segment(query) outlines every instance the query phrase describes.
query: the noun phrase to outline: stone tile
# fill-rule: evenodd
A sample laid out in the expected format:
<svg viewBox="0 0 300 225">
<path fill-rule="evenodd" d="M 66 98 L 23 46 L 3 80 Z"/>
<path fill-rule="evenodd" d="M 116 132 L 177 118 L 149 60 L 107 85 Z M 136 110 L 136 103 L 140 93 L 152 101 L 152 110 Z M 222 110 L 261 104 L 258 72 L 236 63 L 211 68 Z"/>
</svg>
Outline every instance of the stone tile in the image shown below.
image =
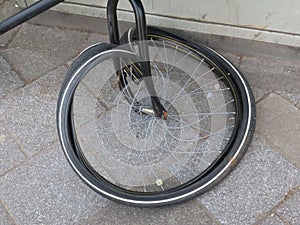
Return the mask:
<svg viewBox="0 0 300 225">
<path fill-rule="evenodd" d="M 65 30 L 40 26 L 35 26 L 28 24 L 24 24 L 11 44 L 10 44 L 8 49 L 2 51 L 2 53 L 12 68 L 22 76 L 22 78 L 28 82 L 34 80 L 60 66 L 67 62 L 81 51 L 88 36 L 88 34 L 82 32 Z"/>
<path fill-rule="evenodd" d="M 15 72 L 12 71 L 11 68 L 1 55 L 0 56 L 0 98 L 9 93 L 12 92 L 18 88 L 19 88 L 24 85 L 24 83 Z"/>
<path fill-rule="evenodd" d="M 187 203 L 181 204 L 174 206 L 169 207 L 151 208 L 142 208 L 132 207 L 114 203 L 111 203 L 104 209 L 84 223 L 85 225 L 112 224 L 121 224 L 128 225 L 126 224 L 148 225 L 165 224 L 176 225 L 187 224 L 185 225 L 204 224 L 211 225 L 215 224 L 219 224 L 216 220 L 212 219 L 205 208 L 194 200 Z"/>
<path fill-rule="evenodd" d="M 13 132 L 20 140 L 25 150 L 30 156 L 43 149 L 53 142 L 58 140 L 56 129 L 56 110 L 57 98 L 63 78 L 66 73 L 66 69 L 64 66 L 59 68 L 15 93 L 4 98 L 0 102 L 1 106 L 0 111 L 0 115 Z"/>
<path fill-rule="evenodd" d="M 245 225 L 254 223 L 259 215 L 273 208 L 291 188 L 300 184 L 300 170 L 291 164 L 270 146 L 261 138 L 255 135 L 253 140 L 245 156 L 234 171 L 224 180 L 220 184 L 210 191 L 198 198 L 208 210 L 223 224 L 241 224 Z"/>
<path fill-rule="evenodd" d="M 240 60 L 241 62 L 241 57 L 233 53 L 226 51 L 218 50 L 219 53 L 227 59 L 235 66 L 238 68 L 239 68 Z"/>
<path fill-rule="evenodd" d="M 284 215 L 284 216 L 292 225 L 296 225 L 299 224 L 300 218 L 300 189 L 299 187 L 299 191 L 287 201 L 278 209 L 279 212 Z"/>
<path fill-rule="evenodd" d="M 252 89 L 254 95 L 255 101 L 256 102 L 257 102 L 261 100 L 268 95 L 269 91 L 262 89 L 254 87 L 250 88 Z"/>
<path fill-rule="evenodd" d="M 86 42 L 86 45 L 87 47 L 94 44 L 99 43 L 109 43 L 109 39 L 108 35 L 104 35 L 99 33 L 91 33 L 89 37 Z"/>
<path fill-rule="evenodd" d="M 285 225 L 287 224 L 283 222 L 277 215 L 273 214 L 271 214 L 266 220 L 259 224 L 260 225 Z"/>
<path fill-rule="evenodd" d="M 269 57 L 249 56 L 244 56 L 241 63 L 240 70 L 241 70 L 252 87 L 260 88 L 265 90 L 284 91 L 292 93 L 299 93 L 300 77 L 300 68 L 298 60 L 288 59 L 290 60 L 278 59 L 274 59 Z"/>
<path fill-rule="evenodd" d="M 26 225 L 41 224 L 68 224 L 80 224 L 88 218 L 97 213 L 103 206 L 107 204 L 107 200 L 98 195 L 86 186 L 75 174 L 67 162 L 60 147 L 54 146 L 31 160 L 27 163 L 5 176 L 0 178 L 0 197 L 8 208 L 18 224 Z"/>
<path fill-rule="evenodd" d="M 0 123 L 0 150 L 1 154 L 0 161 L 0 175 L 4 174 L 6 171 L 12 168 L 17 165 L 25 159 L 25 158 L 24 154 L 20 151 L 18 144 L 16 142 L 10 135 L 1 122 Z"/>
<path fill-rule="evenodd" d="M 300 108 L 299 105 L 300 107 L 300 95 L 299 93 L 295 94 L 294 94 L 287 92 L 282 91 L 279 91 L 275 93 L 279 95 L 282 97 L 287 100 L 294 105 L 299 108 Z"/>
<path fill-rule="evenodd" d="M 296 164 L 300 169 L 300 141 L 299 137 L 300 129 L 300 110 L 287 101 L 275 94 L 271 94 L 260 102 L 257 106 L 257 132 L 267 140 L 273 146 L 278 150 L 284 154 L 290 161 Z"/>
<path fill-rule="evenodd" d="M 1 203 L 0 201 L 0 225 L 15 225 L 15 224 L 11 219 L 8 214 L 8 213 L 4 207 Z"/>
<path fill-rule="evenodd" d="M 15 7 L 16 2 L 15 0 L 11 0 L 9 1 L 0 1 L 1 6 L 0 9 L 0 21 L 2 21 L 10 16 L 11 16 L 18 12 L 20 9 Z M 0 43 L 0 47 L 5 47 L 14 37 L 18 30 L 18 28 L 16 28 L 2 35 L 1 34 Z"/>
</svg>

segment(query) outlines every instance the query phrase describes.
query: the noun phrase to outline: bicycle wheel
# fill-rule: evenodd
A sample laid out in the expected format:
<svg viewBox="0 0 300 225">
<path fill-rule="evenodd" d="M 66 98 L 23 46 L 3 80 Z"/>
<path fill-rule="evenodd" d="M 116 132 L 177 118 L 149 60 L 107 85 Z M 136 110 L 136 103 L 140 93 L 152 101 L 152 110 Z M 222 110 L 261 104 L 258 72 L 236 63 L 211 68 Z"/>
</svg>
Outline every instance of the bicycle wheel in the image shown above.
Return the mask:
<svg viewBox="0 0 300 225">
<path fill-rule="evenodd" d="M 72 167 L 85 183 L 97 192 L 113 200 L 133 205 L 152 206 L 172 204 L 186 200 L 206 191 L 228 174 L 245 152 L 253 133 L 255 117 L 255 111 L 252 93 L 242 75 L 226 60 L 208 48 L 196 45 L 165 32 L 155 29 L 149 30 L 149 38 L 148 42 L 152 77 L 144 77 L 138 74 L 141 60 L 135 55 L 136 43 L 130 42 L 131 51 L 114 48 L 100 53 L 91 53 L 89 58 L 83 58 L 74 63 L 60 93 L 57 113 L 58 131 L 63 149 Z M 154 116 L 151 106 L 151 100 L 145 86 L 145 79 L 151 79 L 162 104 L 167 110 L 168 116 L 166 120 Z"/>
</svg>

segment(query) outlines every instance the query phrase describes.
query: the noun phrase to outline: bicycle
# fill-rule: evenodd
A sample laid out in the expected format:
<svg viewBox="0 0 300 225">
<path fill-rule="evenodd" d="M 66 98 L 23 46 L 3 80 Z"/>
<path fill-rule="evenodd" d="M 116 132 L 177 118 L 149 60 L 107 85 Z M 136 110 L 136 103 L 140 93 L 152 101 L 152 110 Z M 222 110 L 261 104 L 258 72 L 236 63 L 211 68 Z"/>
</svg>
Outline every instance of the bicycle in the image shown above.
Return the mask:
<svg viewBox="0 0 300 225">
<path fill-rule="evenodd" d="M 98 193 L 115 201 L 136 206 L 156 206 L 173 204 L 188 200 L 205 192 L 217 184 L 234 169 L 245 153 L 253 135 L 255 127 L 255 106 L 253 94 L 245 78 L 233 64 L 209 47 L 159 28 L 147 26 L 143 6 L 141 0 L 129 0 L 135 15 L 136 27 L 128 30 L 120 38 L 118 29 L 117 8 L 118 0 L 109 0 L 107 6 L 107 15 L 110 43 L 96 44 L 85 49 L 73 62 L 62 85 L 57 105 L 57 126 L 60 142 L 68 162 L 80 178 L 91 188 Z M 5 32 L 57 4 L 63 1 L 43 0 L 31 6 L 0 24 L 0 34 Z"/>
</svg>

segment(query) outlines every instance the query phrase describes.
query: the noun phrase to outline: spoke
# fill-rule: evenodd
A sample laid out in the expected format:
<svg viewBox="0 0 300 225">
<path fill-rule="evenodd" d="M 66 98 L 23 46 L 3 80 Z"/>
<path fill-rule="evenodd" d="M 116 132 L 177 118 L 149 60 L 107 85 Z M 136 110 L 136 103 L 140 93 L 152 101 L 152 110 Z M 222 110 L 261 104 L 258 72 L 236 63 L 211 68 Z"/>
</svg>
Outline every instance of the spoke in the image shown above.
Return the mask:
<svg viewBox="0 0 300 225">
<path fill-rule="evenodd" d="M 197 67 L 186 83 L 184 85 L 180 91 L 174 96 L 171 98 L 169 99 L 173 101 L 172 102 L 173 104 L 176 99 L 176 98 L 180 96 L 183 91 L 184 91 L 194 83 L 197 81 L 198 81 L 205 76 L 214 70 L 214 68 L 211 69 L 200 76 L 192 81 L 193 82 L 189 83 L 192 78 L 193 80 L 192 76 L 193 78 L 194 73 L 196 73 L 202 64 L 204 60 L 202 60 L 198 65 Z"/>
<path fill-rule="evenodd" d="M 192 94 L 193 94 L 199 90 L 203 91 L 201 90 L 205 87 L 206 87 L 211 84 L 217 82 L 222 79 L 223 79 L 223 77 L 219 77 L 219 78 L 214 80 L 210 82 L 205 84 L 206 85 L 201 86 L 198 88 L 194 90 L 189 93 L 179 96 L 178 95 L 176 100 L 175 98 L 172 103 L 176 102 L 177 100 L 182 98 L 186 96 L 188 96 Z"/>
<path fill-rule="evenodd" d="M 188 117 L 193 116 L 208 115 L 234 115 L 237 113 L 235 112 L 209 112 L 205 113 L 201 113 L 189 114 L 173 115 L 172 114 L 170 115 L 169 113 L 168 117 Z"/>
<path fill-rule="evenodd" d="M 195 173 L 189 168 L 180 161 L 174 154 L 170 149 L 168 145 L 166 145 L 167 147 L 167 149 L 163 148 L 161 148 L 165 151 L 169 152 L 174 159 L 181 164 L 181 165 L 189 170 L 195 175 Z M 164 133 L 164 138 L 166 143 L 168 143 L 165 131 Z M 165 123 L 163 123 L 163 126 L 165 126 Z M 166 130 L 168 129 L 163 129 Z"/>
<path fill-rule="evenodd" d="M 150 169 L 156 180 L 157 181 L 159 179 L 156 174 L 154 170 L 150 164 L 149 159 L 147 153 L 146 156 L 148 163 Z M 152 126 L 153 121 L 155 121 L 155 117 L 154 119 L 150 121 L 146 130 L 146 138 L 148 135 L 149 130 L 150 132 L 150 125 Z M 143 149 L 145 149 L 146 142 L 145 140 Z M 163 186 L 162 185 L 160 186 L 162 190 L 164 190 Z"/>
<path fill-rule="evenodd" d="M 184 121 L 179 121 L 181 120 L 173 119 L 179 122 L 181 122 L 187 125 L 179 127 L 168 127 L 172 129 L 172 130 L 181 129 L 185 127 L 192 127 L 192 129 L 199 131 L 197 132 L 201 132 L 202 131 L 208 133 L 202 138 L 206 139 L 211 136 L 217 134 L 215 135 L 222 136 L 219 133 L 228 129 L 230 129 L 234 128 L 234 126 L 226 127 L 226 126 L 223 128 L 217 131 L 213 132 L 207 130 L 199 127 L 197 127 L 193 124 L 190 124 Z M 196 123 L 198 123 L 197 121 Z"/>
<path fill-rule="evenodd" d="M 178 49 L 178 45 L 176 45 L 175 52 L 174 51 L 173 56 L 171 64 L 173 65 L 175 63 L 175 59 L 177 54 Z"/>
<path fill-rule="evenodd" d="M 156 44 L 153 39 L 154 38 L 151 38 L 151 42 L 152 42 L 156 50 L 156 51 L 160 58 L 162 62 L 164 61 L 163 58 L 160 53 Z M 168 69 L 165 65 L 164 63 L 165 69 L 167 72 L 168 70 Z"/>
<path fill-rule="evenodd" d="M 168 61 L 167 51 L 164 39 L 163 42 L 163 43 L 165 58 L 165 63 L 168 64 L 168 63 L 169 59 Z"/>
<path fill-rule="evenodd" d="M 177 61 L 175 65 L 172 65 L 170 69 L 167 71 L 170 71 L 179 64 L 186 58 L 193 53 L 191 51 L 184 56 L 178 61 Z"/>
</svg>

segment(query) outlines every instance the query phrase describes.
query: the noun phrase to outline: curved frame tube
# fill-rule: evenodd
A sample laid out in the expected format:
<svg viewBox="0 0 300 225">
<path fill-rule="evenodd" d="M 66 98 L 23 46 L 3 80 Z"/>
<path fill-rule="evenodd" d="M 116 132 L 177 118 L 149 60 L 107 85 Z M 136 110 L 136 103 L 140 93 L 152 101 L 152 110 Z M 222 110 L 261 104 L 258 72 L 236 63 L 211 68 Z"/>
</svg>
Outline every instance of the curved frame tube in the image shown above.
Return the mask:
<svg viewBox="0 0 300 225">
<path fill-rule="evenodd" d="M 139 41 L 138 43 L 139 55 L 142 60 L 140 68 L 144 77 L 152 76 L 151 75 L 149 56 L 149 51 L 147 43 L 148 38 L 147 37 L 147 30 L 145 12 L 141 0 L 129 0 L 134 12 L 135 16 L 136 27 Z M 110 43 L 113 44 L 120 45 L 120 41 L 118 25 L 117 12 L 117 6 L 120 0 L 108 0 L 107 7 L 107 15 L 109 35 L 110 39 Z M 145 84 L 149 94 L 151 97 L 152 104 L 155 116 L 160 117 L 167 118 L 167 114 L 165 109 L 160 102 L 155 90 L 152 79 L 145 79 Z M 119 63 L 116 61 L 116 66 Z M 119 66 L 116 68 L 120 68 Z"/>
</svg>

